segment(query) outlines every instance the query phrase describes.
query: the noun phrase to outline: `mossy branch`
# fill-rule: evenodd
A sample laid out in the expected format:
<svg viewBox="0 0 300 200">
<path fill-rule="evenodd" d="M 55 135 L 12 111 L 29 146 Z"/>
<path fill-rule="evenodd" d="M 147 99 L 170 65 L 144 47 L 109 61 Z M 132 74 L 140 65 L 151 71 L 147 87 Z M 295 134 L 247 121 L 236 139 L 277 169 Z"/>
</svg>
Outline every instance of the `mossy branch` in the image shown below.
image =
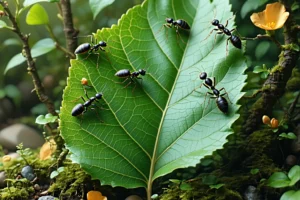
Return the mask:
<svg viewBox="0 0 300 200">
<path fill-rule="evenodd" d="M 258 128 L 261 123 L 261 119 L 263 115 L 271 113 L 273 107 L 278 100 L 284 93 L 286 84 L 290 77 L 291 77 L 292 71 L 295 66 L 299 56 L 299 52 L 293 49 L 292 46 L 295 45 L 299 45 L 297 36 L 298 32 L 294 27 L 295 23 L 292 13 L 288 4 L 286 0 L 282 0 L 281 3 L 284 4 L 287 9 L 290 13 L 290 15 L 284 26 L 284 38 L 285 48 L 283 48 L 280 54 L 278 64 L 274 66 L 270 75 L 263 85 L 261 91 L 261 96 L 253 105 L 246 122 L 243 128 L 245 134 L 250 134 Z M 287 48 L 290 46 L 291 48 Z"/>
</svg>

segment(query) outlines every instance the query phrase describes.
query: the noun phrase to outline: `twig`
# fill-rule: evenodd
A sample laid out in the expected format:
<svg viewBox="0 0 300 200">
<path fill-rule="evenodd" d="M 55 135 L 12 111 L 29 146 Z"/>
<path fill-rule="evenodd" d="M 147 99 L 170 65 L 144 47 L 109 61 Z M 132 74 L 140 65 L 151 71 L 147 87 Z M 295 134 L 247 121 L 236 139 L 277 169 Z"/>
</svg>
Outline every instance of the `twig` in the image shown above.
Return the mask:
<svg viewBox="0 0 300 200">
<path fill-rule="evenodd" d="M 75 30 L 74 28 L 72 16 L 70 0 L 61 0 L 60 2 L 62 15 L 63 19 L 65 36 L 66 40 L 67 48 L 69 52 L 74 52 L 77 47 L 78 46 L 77 41 L 78 30 Z"/>
<path fill-rule="evenodd" d="M 0 1 L 0 5 L 2 5 L 8 17 L 12 24 L 13 29 L 12 31 L 16 33 L 22 41 L 23 45 L 23 51 L 22 51 L 27 60 L 27 66 L 28 74 L 32 77 L 35 90 L 39 100 L 45 104 L 48 110 L 48 112 L 57 117 L 57 113 L 55 112 L 55 108 L 53 103 L 45 93 L 39 76 L 35 65 L 35 61 L 33 60 L 28 42 L 29 36 L 22 33 L 21 32 L 17 23 L 16 19 L 11 12 L 7 5 L 2 1 Z"/>
<path fill-rule="evenodd" d="M 241 37 L 242 40 L 249 40 L 264 39 L 268 39 L 275 43 L 279 49 L 282 49 L 282 47 L 280 43 L 273 37 L 266 34 L 264 35 L 258 34 L 256 37 L 252 38 L 245 37 Z"/>
</svg>

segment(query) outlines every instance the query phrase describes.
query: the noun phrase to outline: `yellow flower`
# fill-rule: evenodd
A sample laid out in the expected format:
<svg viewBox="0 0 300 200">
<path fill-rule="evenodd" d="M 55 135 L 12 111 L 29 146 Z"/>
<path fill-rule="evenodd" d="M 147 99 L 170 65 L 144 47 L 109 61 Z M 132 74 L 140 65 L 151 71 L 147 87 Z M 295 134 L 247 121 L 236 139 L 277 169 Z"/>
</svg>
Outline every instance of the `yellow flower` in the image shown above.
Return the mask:
<svg viewBox="0 0 300 200">
<path fill-rule="evenodd" d="M 286 12 L 284 5 L 278 2 L 270 4 L 267 4 L 266 9 L 262 12 L 257 13 L 253 13 L 250 18 L 254 25 L 262 29 L 267 30 L 275 30 L 280 28 L 283 26 L 289 15 L 289 12 Z"/>
</svg>

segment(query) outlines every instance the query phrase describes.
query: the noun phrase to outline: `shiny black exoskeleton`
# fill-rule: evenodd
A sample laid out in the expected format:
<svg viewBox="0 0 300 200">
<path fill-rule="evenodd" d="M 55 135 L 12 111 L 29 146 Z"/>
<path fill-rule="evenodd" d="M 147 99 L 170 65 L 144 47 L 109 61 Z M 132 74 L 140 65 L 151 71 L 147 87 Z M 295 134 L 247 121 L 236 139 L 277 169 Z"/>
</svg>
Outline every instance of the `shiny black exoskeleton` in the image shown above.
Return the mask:
<svg viewBox="0 0 300 200">
<path fill-rule="evenodd" d="M 122 83 L 126 81 L 128 79 L 130 79 L 130 82 L 124 87 L 126 87 L 133 82 L 134 82 L 134 79 L 142 79 L 142 78 L 137 76 L 142 75 L 142 76 L 146 75 L 146 71 L 144 69 L 140 69 L 137 71 L 131 73 L 130 70 L 126 69 L 123 69 L 118 71 L 115 74 L 115 76 L 122 78 L 126 78 L 125 79 Z"/>
<path fill-rule="evenodd" d="M 176 28 L 176 32 L 178 32 L 178 28 L 180 28 L 186 30 L 190 30 L 190 26 L 189 25 L 186 21 L 181 19 L 175 20 L 172 18 L 167 18 L 164 20 L 168 23 L 164 24 L 164 26 L 169 28 L 174 27 Z"/>
<path fill-rule="evenodd" d="M 242 44 L 241 43 L 241 39 L 237 36 L 232 34 L 232 33 L 235 29 L 230 30 L 226 28 L 228 24 L 228 19 L 227 21 L 225 25 L 225 26 L 222 24 L 220 24 L 219 20 L 215 19 L 210 23 L 213 25 L 217 27 L 218 28 L 211 30 L 214 31 L 212 30 L 218 31 L 217 34 L 224 34 L 228 36 L 229 36 L 227 40 L 226 48 L 227 50 L 228 41 L 229 39 L 233 46 L 235 46 L 237 48 L 241 49 Z"/>
<path fill-rule="evenodd" d="M 74 53 L 77 54 L 83 54 L 88 52 L 89 53 L 98 51 L 99 49 L 103 51 L 106 51 L 102 48 L 107 46 L 106 42 L 102 41 L 101 41 L 97 44 L 93 45 L 89 43 L 84 43 L 78 46 L 75 51 Z"/>
<path fill-rule="evenodd" d="M 140 78 L 137 76 L 141 75 L 144 76 L 146 73 L 146 71 L 142 69 L 139 70 L 131 73 L 130 70 L 126 69 L 121 69 L 123 70 L 118 70 L 120 71 L 116 72 L 115 76 L 122 78 Z"/>
<path fill-rule="evenodd" d="M 81 103 L 74 106 L 71 113 L 73 117 L 74 116 L 78 116 L 85 113 L 87 110 L 89 106 L 91 106 L 94 101 L 95 101 L 99 102 L 97 101 L 103 97 L 102 93 L 98 93 L 93 97 L 89 98 L 86 92 L 85 90 L 86 97 L 87 95 L 88 100 L 86 100 L 82 97 L 81 97 L 84 102 L 82 105 Z"/>
<path fill-rule="evenodd" d="M 201 74 L 200 72 L 199 78 L 204 81 L 203 85 L 210 90 L 212 90 L 212 93 L 210 92 L 205 93 L 213 96 L 210 98 L 212 98 L 216 99 L 216 103 L 220 111 L 221 111 L 226 114 L 228 111 L 228 103 L 226 99 L 223 97 L 226 93 L 228 95 L 224 87 L 219 90 L 215 88 L 215 76 L 213 81 L 211 78 L 207 78 L 207 74 L 206 72 L 202 72 Z M 222 94 L 220 94 L 220 93 L 223 89 L 226 92 Z"/>
</svg>

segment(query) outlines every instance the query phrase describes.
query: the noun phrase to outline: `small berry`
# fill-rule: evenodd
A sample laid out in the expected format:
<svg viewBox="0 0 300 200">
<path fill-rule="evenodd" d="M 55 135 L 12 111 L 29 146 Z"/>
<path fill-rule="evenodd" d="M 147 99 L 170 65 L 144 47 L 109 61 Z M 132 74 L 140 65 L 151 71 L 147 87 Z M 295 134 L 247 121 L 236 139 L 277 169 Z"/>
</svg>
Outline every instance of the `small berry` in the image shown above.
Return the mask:
<svg viewBox="0 0 300 200">
<path fill-rule="evenodd" d="M 273 118 L 272 117 L 270 124 L 271 122 L 271 128 L 278 128 L 279 122 L 277 119 Z"/>
<path fill-rule="evenodd" d="M 270 123 L 270 119 L 269 116 L 265 115 L 263 115 L 262 120 L 263 123 L 267 125 L 271 124 Z"/>
<path fill-rule="evenodd" d="M 84 85 L 88 85 L 88 80 L 86 78 L 82 78 L 81 80 L 81 84 Z"/>
</svg>

